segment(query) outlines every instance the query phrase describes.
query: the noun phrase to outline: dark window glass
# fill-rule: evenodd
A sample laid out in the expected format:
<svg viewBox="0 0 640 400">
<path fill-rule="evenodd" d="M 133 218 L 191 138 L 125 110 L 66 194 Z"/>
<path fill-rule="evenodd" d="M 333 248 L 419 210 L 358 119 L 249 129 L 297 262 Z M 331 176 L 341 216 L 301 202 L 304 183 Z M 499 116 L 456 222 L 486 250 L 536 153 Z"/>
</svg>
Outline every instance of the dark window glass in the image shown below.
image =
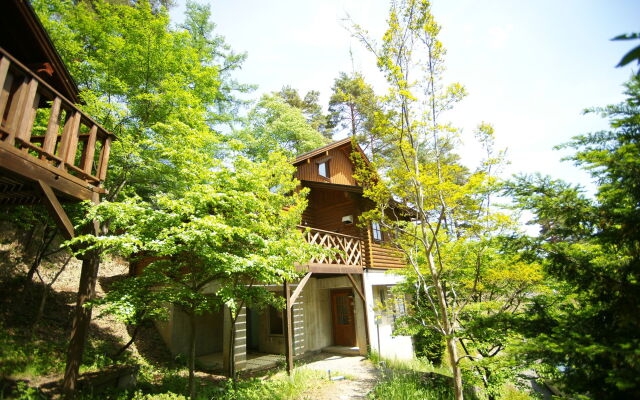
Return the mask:
<svg viewBox="0 0 640 400">
<path fill-rule="evenodd" d="M 279 310 L 269 305 L 269 330 L 270 334 L 275 335 L 282 335 L 284 332 L 284 325 L 283 310 Z"/>
<path fill-rule="evenodd" d="M 372 225 L 372 229 L 373 239 L 376 241 L 382 241 L 382 234 L 379 223 L 377 222 L 372 222 L 371 227 Z"/>
</svg>

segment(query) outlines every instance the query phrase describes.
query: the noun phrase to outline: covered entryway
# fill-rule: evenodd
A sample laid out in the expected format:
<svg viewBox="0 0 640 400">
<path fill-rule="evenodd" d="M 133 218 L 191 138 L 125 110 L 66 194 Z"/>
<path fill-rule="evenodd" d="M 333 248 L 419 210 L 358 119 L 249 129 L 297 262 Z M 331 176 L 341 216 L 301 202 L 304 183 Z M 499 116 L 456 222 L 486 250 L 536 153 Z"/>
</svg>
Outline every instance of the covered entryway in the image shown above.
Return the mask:
<svg viewBox="0 0 640 400">
<path fill-rule="evenodd" d="M 352 289 L 337 289 L 331 291 L 332 327 L 333 325 L 333 341 L 335 346 L 345 346 L 352 347 L 356 345 L 356 331 L 354 313 L 354 298 Z"/>
</svg>

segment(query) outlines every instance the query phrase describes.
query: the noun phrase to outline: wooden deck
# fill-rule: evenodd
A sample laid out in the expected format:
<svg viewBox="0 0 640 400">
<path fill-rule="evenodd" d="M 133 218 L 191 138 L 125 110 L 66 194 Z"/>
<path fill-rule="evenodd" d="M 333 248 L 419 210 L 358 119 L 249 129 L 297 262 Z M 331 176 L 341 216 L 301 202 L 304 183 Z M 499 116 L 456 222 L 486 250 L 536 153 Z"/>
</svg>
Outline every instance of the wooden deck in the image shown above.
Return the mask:
<svg viewBox="0 0 640 400">
<path fill-rule="evenodd" d="M 348 235 L 315 228 L 303 227 L 299 228 L 305 230 L 305 239 L 310 243 L 338 250 L 336 256 L 322 256 L 311 260 L 300 269 L 312 272 L 320 272 L 341 274 L 348 273 L 361 274 L 365 268 L 378 268 L 382 269 L 401 268 L 405 266 L 405 262 L 402 256 L 398 251 L 378 242 L 372 241 L 369 234 L 364 237 Z"/>
<path fill-rule="evenodd" d="M 39 181 L 49 186 L 68 200 L 89 200 L 106 191 L 101 187 L 106 177 L 111 142 L 115 137 L 103 128 L 44 80 L 0 47 L 0 204 L 33 204 L 41 195 Z"/>
</svg>

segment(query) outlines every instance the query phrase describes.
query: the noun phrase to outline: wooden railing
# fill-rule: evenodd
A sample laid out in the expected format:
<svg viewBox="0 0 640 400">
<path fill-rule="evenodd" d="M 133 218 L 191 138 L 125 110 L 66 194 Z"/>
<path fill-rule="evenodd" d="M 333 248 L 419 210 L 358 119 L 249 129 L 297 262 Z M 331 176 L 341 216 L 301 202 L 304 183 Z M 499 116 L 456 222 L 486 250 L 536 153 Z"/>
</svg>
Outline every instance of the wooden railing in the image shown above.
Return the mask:
<svg viewBox="0 0 640 400">
<path fill-rule="evenodd" d="M 325 247 L 339 250 L 339 252 L 332 256 L 322 256 L 312 259 L 309 263 L 328 264 L 355 265 L 359 266 L 363 265 L 364 260 L 363 255 L 361 238 L 323 230 L 313 228 L 301 227 L 301 229 L 309 229 L 305 233 L 305 237 L 308 243 L 315 244 Z"/>
<path fill-rule="evenodd" d="M 108 132 L 37 75 L 0 47 L 0 142 L 16 147 L 38 159 L 45 161 L 60 172 L 70 174 L 95 187 L 100 187 L 106 177 L 110 148 L 114 135 Z"/>
</svg>

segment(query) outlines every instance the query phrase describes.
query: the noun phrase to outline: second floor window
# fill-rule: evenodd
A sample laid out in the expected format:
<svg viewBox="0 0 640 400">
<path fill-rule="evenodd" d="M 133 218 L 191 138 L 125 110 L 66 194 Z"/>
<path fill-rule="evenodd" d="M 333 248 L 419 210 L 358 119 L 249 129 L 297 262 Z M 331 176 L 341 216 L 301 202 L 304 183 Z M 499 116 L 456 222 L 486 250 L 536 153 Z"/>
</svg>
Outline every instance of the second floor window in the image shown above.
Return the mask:
<svg viewBox="0 0 640 400">
<path fill-rule="evenodd" d="M 382 234 L 379 223 L 374 221 L 374 222 L 371 223 L 372 230 L 373 240 L 378 242 L 382 241 Z"/>
<path fill-rule="evenodd" d="M 317 164 L 319 165 L 318 166 L 318 173 L 320 176 L 325 178 L 329 178 L 329 162 L 328 160 Z"/>
</svg>

